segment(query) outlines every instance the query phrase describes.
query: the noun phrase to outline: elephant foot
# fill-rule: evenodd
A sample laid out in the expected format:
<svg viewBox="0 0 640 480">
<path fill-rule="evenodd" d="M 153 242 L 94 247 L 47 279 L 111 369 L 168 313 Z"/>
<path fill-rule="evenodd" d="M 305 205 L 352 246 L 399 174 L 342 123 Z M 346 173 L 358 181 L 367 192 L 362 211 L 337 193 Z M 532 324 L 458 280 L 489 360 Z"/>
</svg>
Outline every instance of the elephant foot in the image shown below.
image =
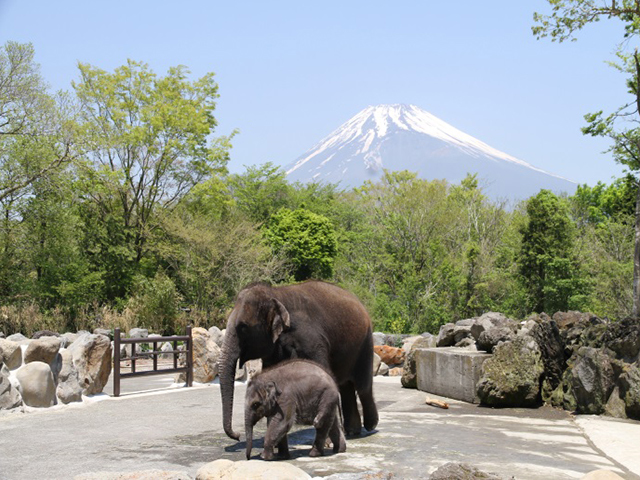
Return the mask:
<svg viewBox="0 0 640 480">
<path fill-rule="evenodd" d="M 281 452 L 279 451 L 277 455 L 277 458 L 283 460 L 287 460 L 291 458 L 289 451 Z"/>
<path fill-rule="evenodd" d="M 271 452 L 263 451 L 260 456 L 263 460 L 270 461 L 274 459 L 274 455 L 273 452 Z"/>
<path fill-rule="evenodd" d="M 309 453 L 309 457 L 317 457 L 322 456 L 324 455 L 323 451 L 319 449 L 314 445 L 310 452 Z"/>
<path fill-rule="evenodd" d="M 357 437 L 361 435 L 362 427 L 357 427 L 345 428 L 345 433 L 347 437 Z"/>
</svg>

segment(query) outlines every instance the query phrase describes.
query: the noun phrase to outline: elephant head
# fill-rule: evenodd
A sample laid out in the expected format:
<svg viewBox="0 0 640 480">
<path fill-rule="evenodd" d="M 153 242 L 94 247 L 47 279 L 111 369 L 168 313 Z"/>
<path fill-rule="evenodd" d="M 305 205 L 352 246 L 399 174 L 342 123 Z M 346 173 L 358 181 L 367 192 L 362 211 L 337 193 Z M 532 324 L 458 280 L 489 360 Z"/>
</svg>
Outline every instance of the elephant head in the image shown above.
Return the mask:
<svg viewBox="0 0 640 480">
<path fill-rule="evenodd" d="M 239 436 L 232 428 L 232 414 L 236 365 L 239 359 L 241 368 L 248 359 L 267 358 L 272 355 L 275 349 L 275 345 L 281 333 L 290 327 L 290 316 L 285 306 L 277 299 L 270 294 L 269 287 L 259 285 L 242 290 L 237 299 L 233 310 L 228 318 L 225 338 L 219 362 L 219 372 L 223 411 L 223 425 L 225 432 L 229 437 L 239 440 Z"/>
<path fill-rule="evenodd" d="M 252 445 L 253 428 L 258 421 L 263 418 L 272 416 L 276 412 L 277 398 L 281 393 L 276 384 L 272 381 L 265 383 L 261 381 L 251 382 L 247 388 L 245 400 L 245 423 L 246 445 L 246 457 L 248 461 L 251 457 Z"/>
</svg>

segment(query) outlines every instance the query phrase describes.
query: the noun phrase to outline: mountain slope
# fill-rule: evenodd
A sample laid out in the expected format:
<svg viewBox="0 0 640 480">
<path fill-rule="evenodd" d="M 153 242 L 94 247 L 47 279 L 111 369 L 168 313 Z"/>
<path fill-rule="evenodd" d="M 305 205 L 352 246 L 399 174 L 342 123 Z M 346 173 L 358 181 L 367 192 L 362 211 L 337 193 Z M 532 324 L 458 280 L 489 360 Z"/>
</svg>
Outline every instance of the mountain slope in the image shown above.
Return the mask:
<svg viewBox="0 0 640 480">
<path fill-rule="evenodd" d="M 287 167 L 288 178 L 293 181 L 319 181 L 337 183 L 344 187 L 360 186 L 365 180 L 375 180 L 381 177 L 383 169 L 417 171 L 420 177 L 430 179 L 445 179 L 452 183 L 457 183 L 469 173 L 477 173 L 481 183 L 491 197 L 516 199 L 525 198 L 538 192 L 540 188 L 573 193 L 576 187 L 575 183 L 542 170 L 514 157 L 495 149 L 448 124 L 422 109 L 411 105 L 380 105 L 366 108 L 350 119 Z"/>
</svg>

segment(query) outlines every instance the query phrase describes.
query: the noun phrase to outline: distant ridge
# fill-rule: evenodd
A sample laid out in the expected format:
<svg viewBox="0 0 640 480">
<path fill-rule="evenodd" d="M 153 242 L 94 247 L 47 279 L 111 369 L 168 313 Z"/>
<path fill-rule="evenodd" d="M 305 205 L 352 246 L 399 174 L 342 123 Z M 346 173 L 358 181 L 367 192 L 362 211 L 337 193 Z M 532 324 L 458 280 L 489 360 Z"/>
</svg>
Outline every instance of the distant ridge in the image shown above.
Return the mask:
<svg viewBox="0 0 640 480">
<path fill-rule="evenodd" d="M 444 122 L 430 113 L 416 106 L 396 104 L 372 106 L 366 108 L 347 121 L 286 167 L 288 178 L 293 181 L 320 181 L 338 183 L 343 187 L 359 186 L 367 180 L 375 180 L 381 177 L 384 169 L 395 171 L 408 170 L 417 172 L 420 177 L 428 179 L 445 179 L 452 183 L 457 183 L 469 173 L 477 173 L 481 183 L 490 196 L 496 198 L 519 199 L 526 198 L 545 188 L 557 192 L 574 193 L 577 184 L 566 179 L 533 166 L 526 162 L 500 151 Z"/>
</svg>

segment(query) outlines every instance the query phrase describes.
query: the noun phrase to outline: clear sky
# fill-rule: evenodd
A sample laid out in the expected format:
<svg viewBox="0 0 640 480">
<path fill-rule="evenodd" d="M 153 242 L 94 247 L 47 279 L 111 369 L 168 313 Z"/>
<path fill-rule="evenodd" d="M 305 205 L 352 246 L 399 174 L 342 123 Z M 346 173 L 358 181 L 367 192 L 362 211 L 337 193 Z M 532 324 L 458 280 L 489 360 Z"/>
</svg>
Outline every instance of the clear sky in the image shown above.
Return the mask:
<svg viewBox="0 0 640 480">
<path fill-rule="evenodd" d="M 465 132 L 498 149 L 548 171 L 581 183 L 609 182 L 623 170 L 606 154 L 606 141 L 581 135 L 584 114 L 604 109 L 607 113 L 629 100 L 622 74 L 607 65 L 621 36 L 621 28 L 613 19 L 588 27 L 576 42 L 559 44 L 535 39 L 531 32 L 533 11 L 550 12 L 544 0 L 459 0 L 455 2 L 367 0 L 279 1 L 174 1 L 0 0 L 0 44 L 10 40 L 33 43 L 43 75 L 54 89 L 69 89 L 71 81 L 77 79 L 78 60 L 110 71 L 126 62 L 127 58 L 147 62 L 156 73 L 165 73 L 169 66 L 186 65 L 195 77 L 211 71 L 216 73 L 220 96 L 215 114 L 219 122 L 218 133 L 227 134 L 236 127 L 241 131 L 234 141 L 230 171 L 244 171 L 244 166 L 271 161 L 282 166 L 288 164 L 349 118 L 370 105 L 385 103 L 415 104 Z"/>
</svg>

